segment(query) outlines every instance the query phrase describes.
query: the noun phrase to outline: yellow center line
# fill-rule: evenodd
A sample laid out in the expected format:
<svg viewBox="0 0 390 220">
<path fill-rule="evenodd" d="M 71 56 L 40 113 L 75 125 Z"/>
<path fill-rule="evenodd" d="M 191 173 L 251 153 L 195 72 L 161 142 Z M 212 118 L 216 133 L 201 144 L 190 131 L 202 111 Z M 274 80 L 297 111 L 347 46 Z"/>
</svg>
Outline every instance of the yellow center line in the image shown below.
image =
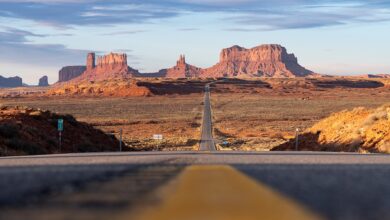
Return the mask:
<svg viewBox="0 0 390 220">
<path fill-rule="evenodd" d="M 256 181 L 230 166 L 190 166 L 185 169 L 177 178 L 165 187 L 162 192 L 164 196 L 161 203 L 155 207 L 149 208 L 140 212 L 136 219 L 159 220 L 228 220 L 232 219 L 281 220 L 286 219 L 291 220 L 322 219 L 301 205 L 275 191 L 263 184 Z"/>
</svg>

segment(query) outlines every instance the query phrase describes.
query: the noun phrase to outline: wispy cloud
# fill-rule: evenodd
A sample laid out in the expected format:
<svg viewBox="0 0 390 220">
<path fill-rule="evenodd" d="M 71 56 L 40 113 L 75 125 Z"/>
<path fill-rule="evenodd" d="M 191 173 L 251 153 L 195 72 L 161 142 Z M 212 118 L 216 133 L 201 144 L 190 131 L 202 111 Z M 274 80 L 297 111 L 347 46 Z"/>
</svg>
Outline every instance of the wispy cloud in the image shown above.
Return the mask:
<svg viewBox="0 0 390 220">
<path fill-rule="evenodd" d="M 32 37 L 43 37 L 47 35 L 37 34 L 27 31 L 16 29 L 4 29 L 0 31 L 0 51 L 6 51 L 6 53 L 0 53 L 0 59 L 3 61 L 9 61 L 13 62 L 17 61 L 21 64 L 48 65 L 46 66 L 59 65 L 63 65 L 70 64 L 65 62 L 71 61 L 79 63 L 80 58 L 84 57 L 87 51 L 82 50 L 70 49 L 63 45 L 59 44 L 34 44 L 27 38 Z"/>
<path fill-rule="evenodd" d="M 126 31 L 116 31 L 102 34 L 103 36 L 107 36 L 122 35 L 129 35 L 141 33 L 147 32 L 147 30 L 130 30 Z"/>
<path fill-rule="evenodd" d="M 235 22 L 236 26 L 232 30 L 243 25 L 253 25 L 252 29 L 262 30 L 321 27 L 346 24 L 353 22 L 377 22 L 390 20 L 390 3 L 386 1 L 366 1 L 356 0 L 342 1 L 328 0 L 324 1 L 310 0 L 298 0 L 294 1 L 280 0 L 269 1 L 261 0 L 170 0 L 163 1 L 151 0 L 146 1 L 136 0 L 114 0 L 110 1 L 96 0 L 15 0 L 0 0 L 0 16 L 31 20 L 41 23 L 65 27 L 77 25 L 82 26 L 88 25 L 121 24 L 135 24 L 180 16 L 187 12 L 198 13 L 224 13 L 228 21 Z"/>
<path fill-rule="evenodd" d="M 180 28 L 176 30 L 181 31 L 185 31 L 183 32 L 192 31 L 197 31 L 202 29 L 199 28 Z"/>
</svg>

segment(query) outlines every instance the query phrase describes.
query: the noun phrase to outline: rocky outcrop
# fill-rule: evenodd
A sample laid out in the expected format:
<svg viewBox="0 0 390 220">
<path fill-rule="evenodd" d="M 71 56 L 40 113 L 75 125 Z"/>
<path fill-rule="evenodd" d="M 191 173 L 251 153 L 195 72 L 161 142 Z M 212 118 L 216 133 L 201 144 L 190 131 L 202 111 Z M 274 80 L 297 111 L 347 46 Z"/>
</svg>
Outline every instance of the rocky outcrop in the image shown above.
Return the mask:
<svg viewBox="0 0 390 220">
<path fill-rule="evenodd" d="M 58 119 L 63 119 L 64 123 L 64 131 L 62 139 L 61 153 L 92 152 L 113 151 L 117 149 L 119 142 L 114 136 L 106 134 L 102 131 L 95 128 L 91 125 L 77 121 L 72 115 L 60 115 L 51 112 L 38 109 L 34 109 L 25 107 L 14 107 L 0 106 L 0 127 L 2 131 L 0 134 L 0 156 L 30 155 L 59 153 L 58 145 L 55 138 L 58 136 L 57 126 L 52 126 L 57 124 Z"/>
<path fill-rule="evenodd" d="M 60 76 L 60 82 L 67 81 L 76 77 L 75 81 L 81 81 L 85 80 L 94 81 L 99 81 L 108 79 L 119 78 L 148 77 L 186 78 L 201 77 L 199 78 L 220 77 L 301 77 L 309 76 L 314 77 L 319 76 L 299 65 L 297 59 L 294 54 L 288 54 L 286 49 L 279 45 L 263 45 L 250 49 L 246 49 L 239 46 L 235 46 L 222 50 L 219 63 L 207 69 L 202 69 L 187 63 L 184 54 L 180 56 L 174 67 L 167 69 L 163 69 L 155 73 L 142 73 L 129 67 L 127 63 L 127 54 L 110 53 L 104 56 L 95 56 L 95 53 L 89 53 L 87 56 L 87 63 L 82 75 L 78 70 L 76 74 L 70 74 L 68 70 L 64 71 L 64 76 Z"/>
<path fill-rule="evenodd" d="M 49 86 L 48 79 L 48 77 L 46 76 L 44 76 L 40 78 L 39 81 L 38 86 L 42 87 L 46 87 Z"/>
<path fill-rule="evenodd" d="M 45 94 L 52 96 L 94 96 L 92 97 L 101 96 L 129 97 L 142 96 L 147 96 L 152 95 L 151 91 L 146 87 L 142 86 L 138 86 L 137 81 L 133 79 L 128 80 L 116 79 L 110 79 L 112 80 L 93 81 L 87 80 L 72 82 L 68 84 L 58 87 L 54 87 Z"/>
<path fill-rule="evenodd" d="M 202 69 L 196 67 L 191 65 L 187 64 L 185 59 L 185 55 L 180 55 L 179 59 L 176 64 L 176 66 L 172 67 L 172 68 L 160 71 L 161 72 L 165 72 L 165 77 L 170 78 L 186 78 L 199 77 L 200 73 L 201 73 Z"/>
<path fill-rule="evenodd" d="M 294 54 L 288 54 L 286 49 L 279 45 L 263 45 L 251 49 L 247 49 L 239 46 L 234 46 L 223 50 L 220 54 L 220 61 L 212 67 L 205 69 L 198 68 L 194 66 L 187 64 L 185 60 L 185 56 L 181 55 L 177 63 L 173 68 L 161 70 L 159 73 L 164 75 L 168 78 L 178 78 L 199 77 L 203 78 L 214 77 L 281 77 L 285 78 L 302 77 L 310 76 L 315 77 L 320 75 L 306 69 L 298 64 L 298 61 Z"/>
<path fill-rule="evenodd" d="M 127 55 L 125 54 L 110 53 L 110 54 L 103 56 L 98 56 L 96 57 L 94 53 L 89 53 L 87 56 L 87 62 L 86 71 L 80 76 L 75 80 L 81 81 L 85 80 L 96 81 L 118 78 L 130 78 L 134 75 L 139 72 L 127 66 Z M 97 57 L 97 63 L 95 63 Z"/>
<path fill-rule="evenodd" d="M 63 67 L 59 72 L 59 81 L 57 82 L 66 82 L 71 80 L 81 75 L 82 73 L 86 71 L 86 67 L 84 66 L 66 66 L 68 67 Z"/>
<path fill-rule="evenodd" d="M 98 61 L 97 64 L 98 68 L 114 68 L 117 66 L 123 67 L 123 66 L 127 67 L 127 55 L 125 54 L 121 54 L 111 53 L 109 54 L 104 56 L 98 57 Z"/>
<path fill-rule="evenodd" d="M 22 78 L 18 77 L 13 77 L 7 78 L 0 76 L 0 87 L 6 88 L 19 87 L 23 86 Z"/>
<path fill-rule="evenodd" d="M 202 77 L 235 77 L 239 76 L 258 77 L 305 77 L 314 73 L 299 65 L 297 59 L 294 54 L 288 54 L 286 49 L 279 45 L 260 45 L 262 46 L 255 47 L 251 49 L 247 49 L 239 46 L 235 46 L 221 50 L 219 63 L 212 67 L 204 70 L 202 73 Z"/>
<path fill-rule="evenodd" d="M 355 77 L 362 78 L 375 78 L 382 79 L 386 79 L 390 78 L 390 74 L 368 74 L 364 75 L 359 75 Z"/>
<path fill-rule="evenodd" d="M 95 53 L 89 53 L 87 56 L 87 65 L 86 67 L 88 71 L 91 70 L 92 70 L 96 67 L 95 62 Z"/>
<path fill-rule="evenodd" d="M 390 153 L 390 105 L 385 105 L 376 109 L 356 108 L 350 111 L 346 110 L 338 113 L 334 113 L 330 116 L 320 121 L 311 128 L 303 132 L 299 138 L 299 149 L 303 151 L 332 151 L 355 152 L 373 152 Z M 293 139 L 273 149 L 277 151 L 282 150 L 291 150 L 295 149 L 295 140 Z"/>
</svg>

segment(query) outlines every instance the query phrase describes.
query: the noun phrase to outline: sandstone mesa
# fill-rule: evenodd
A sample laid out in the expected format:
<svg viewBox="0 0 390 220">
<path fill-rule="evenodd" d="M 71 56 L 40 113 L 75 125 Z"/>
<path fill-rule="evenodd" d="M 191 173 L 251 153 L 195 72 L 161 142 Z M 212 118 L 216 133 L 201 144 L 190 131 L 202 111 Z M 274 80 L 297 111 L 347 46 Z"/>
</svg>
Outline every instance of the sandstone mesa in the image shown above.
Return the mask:
<svg viewBox="0 0 390 220">
<path fill-rule="evenodd" d="M 180 56 L 174 67 L 166 69 L 153 73 L 142 73 L 128 66 L 126 54 L 111 53 L 104 56 L 97 56 L 93 53 L 88 53 L 85 67 L 65 67 L 60 71 L 59 82 L 63 82 L 71 80 L 102 80 L 114 78 L 151 77 L 180 78 L 198 78 L 221 77 L 283 77 L 288 78 L 312 76 L 318 76 L 318 74 L 306 69 L 298 64 L 298 60 L 294 54 L 288 54 L 286 48 L 279 45 L 263 45 L 249 49 L 238 46 L 223 49 L 220 54 L 220 61 L 212 67 L 203 69 L 187 63 L 185 55 Z"/>
</svg>

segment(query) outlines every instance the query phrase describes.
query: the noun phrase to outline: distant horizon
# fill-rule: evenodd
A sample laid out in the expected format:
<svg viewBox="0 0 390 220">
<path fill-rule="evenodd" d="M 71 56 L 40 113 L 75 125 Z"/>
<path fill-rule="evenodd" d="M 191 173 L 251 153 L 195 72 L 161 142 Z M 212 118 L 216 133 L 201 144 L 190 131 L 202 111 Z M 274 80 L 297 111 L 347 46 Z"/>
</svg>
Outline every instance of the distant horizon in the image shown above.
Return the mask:
<svg viewBox="0 0 390 220">
<path fill-rule="evenodd" d="M 388 41 L 390 26 L 390 2 L 376 0 L 368 2 L 358 0 L 340 1 L 331 0 L 321 1 L 310 0 L 298 1 L 276 0 L 272 2 L 261 0 L 167 0 L 163 1 L 151 0 L 115 0 L 111 1 L 93 0 L 0 0 L 0 75 L 4 77 L 20 76 L 29 85 L 37 84 L 39 78 L 46 74 L 51 84 L 58 80 L 58 72 L 63 66 L 85 65 L 86 54 L 90 51 L 97 51 L 100 55 L 112 52 L 128 53 L 128 65 L 143 72 L 154 72 L 174 65 L 180 54 L 185 54 L 188 63 L 203 68 L 211 66 L 218 62 L 220 50 L 235 45 L 250 48 L 263 44 L 279 44 L 287 48 L 288 52 L 296 55 L 300 64 L 313 72 L 330 75 L 390 74 L 390 45 Z"/>
</svg>

